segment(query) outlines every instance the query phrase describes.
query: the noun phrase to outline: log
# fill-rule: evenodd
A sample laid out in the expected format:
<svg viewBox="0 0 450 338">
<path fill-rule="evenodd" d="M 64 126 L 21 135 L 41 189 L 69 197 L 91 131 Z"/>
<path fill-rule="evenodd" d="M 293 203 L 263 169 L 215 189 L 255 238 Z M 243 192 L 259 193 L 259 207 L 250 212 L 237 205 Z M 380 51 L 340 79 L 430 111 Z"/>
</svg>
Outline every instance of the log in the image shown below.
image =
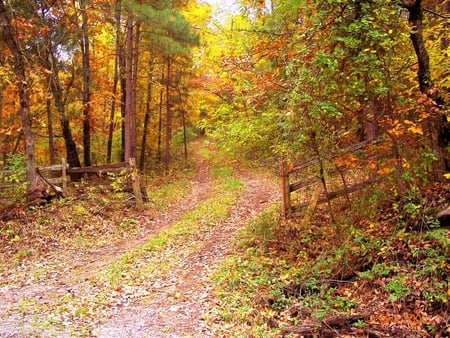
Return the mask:
<svg viewBox="0 0 450 338">
<path fill-rule="evenodd" d="M 285 337 L 286 335 L 295 334 L 301 337 L 303 337 L 307 338 L 317 336 L 317 329 L 318 328 L 313 325 L 307 325 L 303 326 L 291 326 L 283 328 L 281 332 L 281 337 Z"/>
</svg>

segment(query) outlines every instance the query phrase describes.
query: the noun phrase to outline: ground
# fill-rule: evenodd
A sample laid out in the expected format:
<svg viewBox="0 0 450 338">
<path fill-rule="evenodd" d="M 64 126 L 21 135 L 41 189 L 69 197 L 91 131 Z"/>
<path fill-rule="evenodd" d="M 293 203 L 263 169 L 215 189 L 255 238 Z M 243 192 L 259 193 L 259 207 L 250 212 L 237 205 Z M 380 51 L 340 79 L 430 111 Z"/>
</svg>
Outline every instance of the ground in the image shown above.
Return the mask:
<svg viewBox="0 0 450 338">
<path fill-rule="evenodd" d="M 210 174 L 211 162 L 196 153 L 196 171 L 189 183 L 190 192 L 168 208 L 155 213 L 137 212 L 136 216 L 138 233 L 128 237 L 85 250 L 64 250 L 57 246 L 48 250 L 45 256 L 26 259 L 13 266 L 1 268 L 0 298 L 4 301 L 0 304 L 0 337 L 81 336 L 118 337 L 179 337 L 190 336 L 203 337 L 214 336 L 218 318 L 215 313 L 216 296 L 212 290 L 211 274 L 214 269 L 229 252 L 231 240 L 250 218 L 277 201 L 279 197 L 277 184 L 265 175 L 257 174 L 248 170 L 235 168 L 235 176 L 243 185 L 239 197 L 227 211 L 225 217 L 214 221 L 213 226 L 200 227 L 186 240 L 174 250 L 178 256 L 174 263 L 169 259 L 165 264 L 163 255 L 159 266 L 147 274 L 133 275 L 133 268 L 121 276 L 127 283 L 106 282 L 103 276 L 111 272 L 118 263 L 131 256 L 137 272 L 151 259 L 141 253 L 151 240 L 177 224 L 202 203 L 207 203 L 212 194 L 213 179 Z"/>
<path fill-rule="evenodd" d="M 316 208 L 313 220 L 304 223 L 301 214 L 286 220 L 280 220 L 278 176 L 266 171 L 245 168 L 217 152 L 206 140 L 193 144 L 193 159 L 163 179 L 154 176 L 147 184 L 149 200 L 143 209 L 137 208 L 129 192 L 122 187 L 127 177 L 111 176 L 105 185 L 91 180 L 77 183 L 74 195 L 37 208 L 14 208 L 0 217 L 0 305 L 0 337 L 277 337 L 281 336 L 358 337 L 450 337 L 449 266 L 450 232 L 447 225 L 438 223 L 426 211 L 450 202 L 450 187 L 448 183 L 430 185 L 422 190 L 412 190 L 405 201 L 369 190 L 353 195 L 351 209 L 342 209 L 341 222 L 331 223 L 325 204 Z M 381 199 L 372 207 L 366 203 L 377 197 Z"/>
</svg>

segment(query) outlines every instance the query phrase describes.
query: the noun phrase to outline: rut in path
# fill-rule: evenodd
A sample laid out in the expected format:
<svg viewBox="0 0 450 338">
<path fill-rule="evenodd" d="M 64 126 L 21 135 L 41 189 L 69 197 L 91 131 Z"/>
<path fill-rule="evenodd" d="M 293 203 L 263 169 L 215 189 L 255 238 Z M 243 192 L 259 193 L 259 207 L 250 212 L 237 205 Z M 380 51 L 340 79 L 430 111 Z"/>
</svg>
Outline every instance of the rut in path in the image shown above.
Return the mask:
<svg viewBox="0 0 450 338">
<path fill-rule="evenodd" d="M 164 280 L 157 283 L 162 286 L 158 291 L 156 296 L 150 300 L 130 307 L 117 309 L 116 313 L 105 323 L 98 328 L 95 333 L 101 337 L 181 337 L 185 336 L 204 337 L 210 337 L 215 336 L 214 326 L 206 320 L 213 310 L 216 299 L 211 291 L 210 273 L 229 252 L 231 239 L 244 225 L 251 218 L 275 201 L 272 200 L 277 197 L 277 187 L 272 183 L 248 172 L 240 172 L 240 178 L 245 186 L 245 192 L 238 202 L 233 208 L 230 215 L 226 220 L 221 222 L 208 232 L 200 235 L 203 245 L 200 250 L 182 260 L 178 266 L 165 276 Z"/>
</svg>

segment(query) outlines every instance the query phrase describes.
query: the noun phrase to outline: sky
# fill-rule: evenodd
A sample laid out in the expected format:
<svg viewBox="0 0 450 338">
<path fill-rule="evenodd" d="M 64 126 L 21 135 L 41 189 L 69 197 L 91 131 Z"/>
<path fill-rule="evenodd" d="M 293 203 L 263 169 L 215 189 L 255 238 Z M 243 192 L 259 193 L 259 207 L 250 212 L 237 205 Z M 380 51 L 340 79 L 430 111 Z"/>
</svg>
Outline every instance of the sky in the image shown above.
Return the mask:
<svg viewBox="0 0 450 338">
<path fill-rule="evenodd" d="M 237 4 L 237 0 L 204 0 L 202 1 L 209 4 L 212 6 L 215 13 L 214 14 L 218 16 L 222 16 L 227 15 L 231 13 L 238 13 L 239 11 L 239 5 Z"/>
</svg>

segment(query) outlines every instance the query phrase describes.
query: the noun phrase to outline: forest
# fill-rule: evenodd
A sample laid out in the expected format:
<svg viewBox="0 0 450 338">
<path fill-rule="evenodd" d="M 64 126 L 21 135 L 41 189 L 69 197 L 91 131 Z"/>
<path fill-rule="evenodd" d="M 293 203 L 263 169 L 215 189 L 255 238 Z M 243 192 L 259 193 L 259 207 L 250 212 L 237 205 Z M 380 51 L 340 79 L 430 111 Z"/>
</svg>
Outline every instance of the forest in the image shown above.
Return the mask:
<svg viewBox="0 0 450 338">
<path fill-rule="evenodd" d="M 0 337 L 450 337 L 450 121 L 450 0 L 207 0 L 0 0 L 0 299 Z"/>
</svg>

